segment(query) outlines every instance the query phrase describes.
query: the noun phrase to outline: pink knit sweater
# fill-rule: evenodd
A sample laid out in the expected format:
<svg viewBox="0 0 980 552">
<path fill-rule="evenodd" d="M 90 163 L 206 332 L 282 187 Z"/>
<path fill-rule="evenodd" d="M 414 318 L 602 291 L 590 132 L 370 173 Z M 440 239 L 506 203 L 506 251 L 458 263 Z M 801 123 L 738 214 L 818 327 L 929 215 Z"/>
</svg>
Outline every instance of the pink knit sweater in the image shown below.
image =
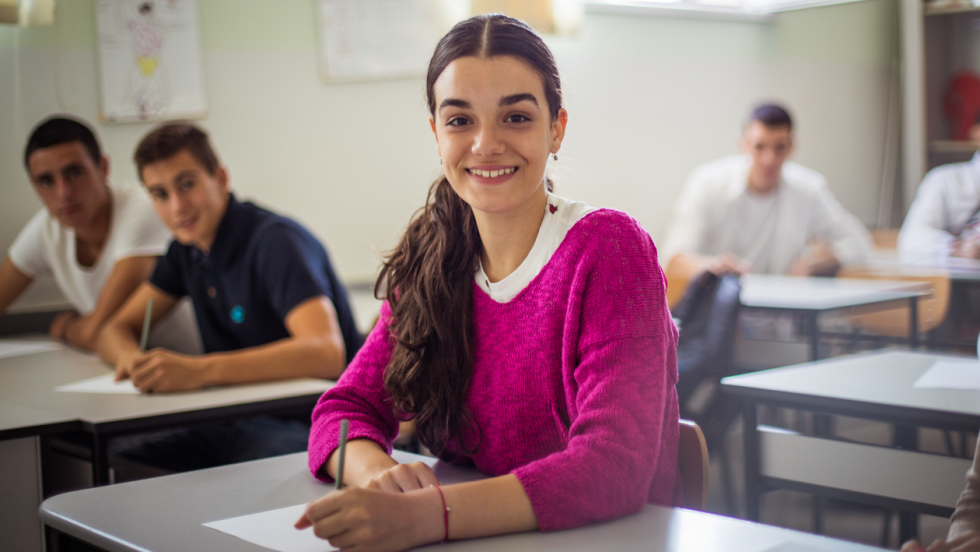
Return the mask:
<svg viewBox="0 0 980 552">
<path fill-rule="evenodd" d="M 552 258 L 532 282 L 509 303 L 497 303 L 474 285 L 474 367 L 466 404 L 482 431 L 482 442 L 474 454 L 465 454 L 457 442 L 450 442 L 447 450 L 489 475 L 515 474 L 529 498 L 542 531 L 566 529 L 639 511 L 645 502 L 672 506 L 677 492 L 678 414 L 676 355 L 677 333 L 665 304 L 665 282 L 652 240 L 634 219 L 623 213 L 603 208 L 584 217 L 570 230 Z M 309 468 L 320 478 L 320 469 L 339 442 L 339 419 L 350 419 L 349 439 L 370 438 L 390 453 L 399 423 L 383 385 L 383 374 L 395 344 L 386 328 L 391 310 L 384 304 L 380 321 L 335 387 L 325 393 L 314 410 L 309 447 Z"/>
</svg>

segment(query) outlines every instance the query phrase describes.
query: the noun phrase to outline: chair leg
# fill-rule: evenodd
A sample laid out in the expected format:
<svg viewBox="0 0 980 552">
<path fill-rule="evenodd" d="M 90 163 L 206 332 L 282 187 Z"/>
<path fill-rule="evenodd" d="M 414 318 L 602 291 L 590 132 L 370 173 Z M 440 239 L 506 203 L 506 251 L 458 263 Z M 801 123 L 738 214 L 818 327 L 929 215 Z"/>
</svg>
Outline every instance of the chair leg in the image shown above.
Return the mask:
<svg viewBox="0 0 980 552">
<path fill-rule="evenodd" d="M 954 457 L 962 455 L 957 452 L 957 451 L 953 441 L 952 432 L 951 430 L 946 430 L 942 433 L 944 433 L 945 443 L 947 455 Z"/>
<path fill-rule="evenodd" d="M 890 529 L 892 514 L 891 510 L 883 510 L 884 517 L 880 545 L 884 548 L 888 547 L 890 533 Z"/>
<path fill-rule="evenodd" d="M 813 495 L 813 523 L 814 533 L 820 535 L 824 534 L 824 498 L 818 495 Z"/>
<path fill-rule="evenodd" d="M 730 515 L 735 516 L 737 515 L 734 497 L 733 478 L 728 452 L 724 442 L 722 442 L 718 450 L 719 458 L 721 465 L 721 487 L 724 497 L 723 496 L 726 512 Z"/>
</svg>

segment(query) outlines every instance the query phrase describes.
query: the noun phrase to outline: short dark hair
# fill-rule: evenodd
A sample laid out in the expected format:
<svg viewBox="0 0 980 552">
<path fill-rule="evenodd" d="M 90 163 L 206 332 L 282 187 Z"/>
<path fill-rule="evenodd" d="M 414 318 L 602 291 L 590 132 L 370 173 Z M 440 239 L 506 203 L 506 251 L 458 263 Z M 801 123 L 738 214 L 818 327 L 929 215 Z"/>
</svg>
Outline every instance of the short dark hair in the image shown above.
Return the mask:
<svg viewBox="0 0 980 552">
<path fill-rule="evenodd" d="M 214 175 L 219 166 L 219 161 L 210 143 L 207 133 L 193 124 L 182 122 L 164 124 L 153 130 L 141 140 L 134 153 L 134 159 L 140 179 L 142 180 L 142 171 L 145 166 L 155 162 L 171 158 L 182 151 L 187 151 L 205 168 L 209 175 Z"/>
<path fill-rule="evenodd" d="M 88 125 L 80 120 L 62 115 L 57 115 L 45 119 L 34 128 L 26 144 L 23 159 L 25 168 L 29 169 L 28 160 L 35 151 L 70 142 L 80 142 L 87 151 L 96 166 L 100 164 L 102 158 L 101 147 L 94 133 Z"/>
<path fill-rule="evenodd" d="M 769 128 L 787 127 L 788 130 L 792 130 L 792 119 L 788 111 L 781 105 L 771 103 L 760 105 L 753 110 L 749 118 L 749 123 L 754 122 L 758 122 Z"/>
</svg>

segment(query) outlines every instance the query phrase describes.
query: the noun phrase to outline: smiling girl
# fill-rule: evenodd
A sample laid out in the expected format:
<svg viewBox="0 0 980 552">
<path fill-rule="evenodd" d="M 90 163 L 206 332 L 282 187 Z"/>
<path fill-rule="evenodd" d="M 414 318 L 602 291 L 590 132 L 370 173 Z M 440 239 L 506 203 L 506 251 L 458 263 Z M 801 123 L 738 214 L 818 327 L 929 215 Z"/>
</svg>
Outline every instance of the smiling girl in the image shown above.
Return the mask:
<svg viewBox="0 0 980 552">
<path fill-rule="evenodd" d="M 556 64 L 544 41 L 521 22 L 501 15 L 478 16 L 458 24 L 440 41 L 429 64 L 426 88 L 431 127 L 445 174 L 433 184 L 428 197 L 381 271 L 376 290 L 385 290 L 381 319 L 339 382 L 322 397 L 314 412 L 308 465 L 316 476 L 327 481 L 336 474 L 340 419 L 350 419 L 345 488 L 311 503 L 297 524 L 342 549 L 402 550 L 426 543 L 522 531 L 563 529 L 637 512 L 646 503 L 673 505 L 677 492 L 678 409 L 676 391 L 676 331 L 666 308 L 664 278 L 650 237 L 629 215 L 556 197 L 546 175 L 549 158 L 556 159 L 568 124 Z M 443 460 L 472 465 L 493 478 L 442 487 L 426 464 L 398 465 L 389 455 L 401 419 L 415 419 L 419 440 Z"/>
</svg>

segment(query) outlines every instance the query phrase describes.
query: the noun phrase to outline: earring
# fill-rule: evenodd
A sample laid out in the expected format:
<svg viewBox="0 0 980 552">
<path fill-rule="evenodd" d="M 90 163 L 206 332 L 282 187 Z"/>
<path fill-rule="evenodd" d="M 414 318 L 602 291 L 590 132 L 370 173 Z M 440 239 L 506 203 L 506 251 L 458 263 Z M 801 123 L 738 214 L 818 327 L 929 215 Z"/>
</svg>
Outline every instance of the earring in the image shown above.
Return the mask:
<svg viewBox="0 0 980 552">
<path fill-rule="evenodd" d="M 558 159 L 557 153 L 552 153 L 552 157 L 554 161 L 557 161 Z"/>
<path fill-rule="evenodd" d="M 440 156 L 439 162 L 441 166 L 443 163 L 443 161 Z"/>
</svg>

